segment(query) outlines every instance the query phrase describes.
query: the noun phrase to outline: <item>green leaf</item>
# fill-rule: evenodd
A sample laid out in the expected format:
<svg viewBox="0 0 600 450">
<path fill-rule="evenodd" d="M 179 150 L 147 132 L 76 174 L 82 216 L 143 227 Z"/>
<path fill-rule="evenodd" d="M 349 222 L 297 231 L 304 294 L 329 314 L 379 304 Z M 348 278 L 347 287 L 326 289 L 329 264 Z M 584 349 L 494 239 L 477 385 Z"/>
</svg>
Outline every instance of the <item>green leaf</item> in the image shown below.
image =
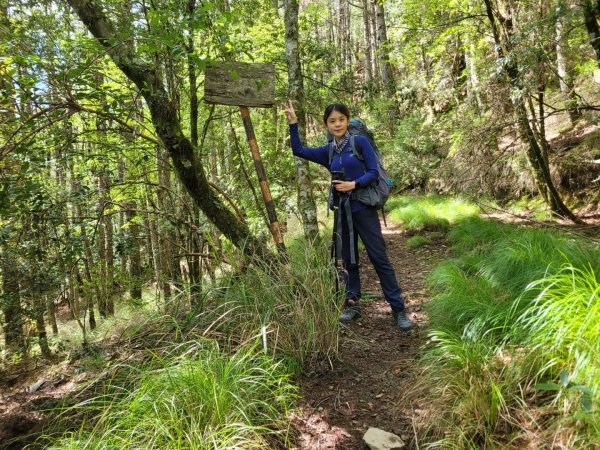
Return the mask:
<svg viewBox="0 0 600 450">
<path fill-rule="evenodd" d="M 562 388 L 562 386 L 558 384 L 554 383 L 539 383 L 534 386 L 534 389 L 538 390 L 553 391 L 560 391 Z"/>
<path fill-rule="evenodd" d="M 574 385 L 570 387 L 570 389 L 579 391 L 585 394 L 587 394 L 591 395 L 593 392 L 593 391 L 590 387 L 582 385 Z"/>
<path fill-rule="evenodd" d="M 569 382 L 569 376 L 566 370 L 564 369 L 563 369 L 560 374 L 560 378 L 561 384 L 563 387 L 567 387 Z"/>
<path fill-rule="evenodd" d="M 582 397 L 582 407 L 584 411 L 589 413 L 593 411 L 593 406 L 592 397 L 590 393 L 585 393 Z"/>
</svg>

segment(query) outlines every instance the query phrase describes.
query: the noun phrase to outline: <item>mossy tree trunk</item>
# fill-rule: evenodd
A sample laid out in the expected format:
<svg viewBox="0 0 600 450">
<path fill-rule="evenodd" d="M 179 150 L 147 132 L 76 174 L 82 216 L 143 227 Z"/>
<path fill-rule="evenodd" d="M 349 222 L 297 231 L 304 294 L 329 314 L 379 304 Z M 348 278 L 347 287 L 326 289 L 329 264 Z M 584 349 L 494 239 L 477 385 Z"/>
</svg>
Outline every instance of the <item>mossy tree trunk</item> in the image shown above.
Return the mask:
<svg viewBox="0 0 600 450">
<path fill-rule="evenodd" d="M 508 82 L 515 93 L 510 97 L 516 120 L 518 133 L 525 146 L 526 157 L 531 169 L 531 173 L 537 188 L 554 215 L 566 218 L 577 223 L 581 222 L 563 202 L 551 179 L 548 161 L 544 156 L 542 148 L 536 139 L 530 123 L 524 98 L 526 94 L 519 72 L 515 54 L 511 52 L 511 40 L 514 34 L 512 18 L 510 8 L 506 8 L 505 16 L 498 10 L 494 11 L 490 0 L 484 0 L 487 14 L 493 34 L 498 59 L 503 61 L 502 66 Z"/>
</svg>

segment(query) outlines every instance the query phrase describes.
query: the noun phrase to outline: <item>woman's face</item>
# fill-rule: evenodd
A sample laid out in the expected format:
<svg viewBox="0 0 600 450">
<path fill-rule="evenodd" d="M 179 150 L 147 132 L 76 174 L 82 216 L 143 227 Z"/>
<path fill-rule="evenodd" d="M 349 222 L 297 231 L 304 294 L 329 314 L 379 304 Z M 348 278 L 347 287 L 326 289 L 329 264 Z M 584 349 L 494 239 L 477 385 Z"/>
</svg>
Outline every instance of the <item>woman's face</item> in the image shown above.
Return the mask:
<svg viewBox="0 0 600 450">
<path fill-rule="evenodd" d="M 346 134 L 349 124 L 348 118 L 342 113 L 337 111 L 332 111 L 327 118 L 326 124 L 327 128 L 332 135 L 337 139 L 342 138 Z"/>
</svg>

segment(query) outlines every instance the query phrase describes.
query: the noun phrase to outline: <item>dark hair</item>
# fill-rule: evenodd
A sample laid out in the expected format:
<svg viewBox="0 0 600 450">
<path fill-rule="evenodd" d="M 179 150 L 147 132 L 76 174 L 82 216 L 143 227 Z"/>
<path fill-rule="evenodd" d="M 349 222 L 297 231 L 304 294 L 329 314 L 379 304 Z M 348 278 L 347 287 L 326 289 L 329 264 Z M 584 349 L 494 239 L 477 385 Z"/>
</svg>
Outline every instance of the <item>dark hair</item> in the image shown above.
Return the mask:
<svg viewBox="0 0 600 450">
<path fill-rule="evenodd" d="M 342 113 L 344 115 L 350 120 L 350 112 L 348 108 L 348 107 L 343 104 L 339 103 L 332 103 L 327 106 L 324 113 L 323 119 L 324 123 L 327 123 L 327 120 L 330 114 L 335 111 Z"/>
</svg>

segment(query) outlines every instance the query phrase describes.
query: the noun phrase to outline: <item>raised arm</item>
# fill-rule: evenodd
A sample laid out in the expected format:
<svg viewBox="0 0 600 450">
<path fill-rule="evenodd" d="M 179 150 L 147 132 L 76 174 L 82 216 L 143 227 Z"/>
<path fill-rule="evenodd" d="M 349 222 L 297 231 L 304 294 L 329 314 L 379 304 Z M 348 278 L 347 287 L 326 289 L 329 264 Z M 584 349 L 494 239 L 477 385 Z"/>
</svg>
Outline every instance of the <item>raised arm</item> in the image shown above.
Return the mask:
<svg viewBox="0 0 600 450">
<path fill-rule="evenodd" d="M 327 168 L 329 171 L 329 148 L 327 145 L 319 147 L 305 147 L 303 146 L 299 135 L 297 118 L 292 104 L 290 100 L 288 104 L 284 104 L 284 112 L 289 123 L 290 137 L 290 144 L 294 155 L 301 158 L 320 164 Z"/>
</svg>

